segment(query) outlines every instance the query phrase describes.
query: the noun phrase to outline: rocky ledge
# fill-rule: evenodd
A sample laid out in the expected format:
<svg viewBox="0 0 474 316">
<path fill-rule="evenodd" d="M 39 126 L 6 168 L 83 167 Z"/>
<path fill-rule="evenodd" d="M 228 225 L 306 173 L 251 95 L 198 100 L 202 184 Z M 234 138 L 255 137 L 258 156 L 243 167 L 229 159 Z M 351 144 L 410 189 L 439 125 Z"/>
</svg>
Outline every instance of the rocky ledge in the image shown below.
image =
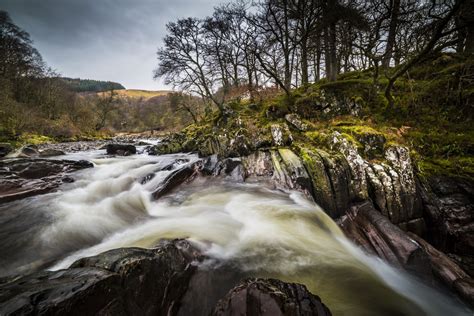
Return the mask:
<svg viewBox="0 0 474 316">
<path fill-rule="evenodd" d="M 0 203 L 8 202 L 40 194 L 44 194 L 53 191 L 65 182 L 73 182 L 74 180 L 70 175 L 70 173 L 81 169 L 93 167 L 93 164 L 87 161 L 51 160 L 43 159 L 16 159 L 0 160 Z"/>
<path fill-rule="evenodd" d="M 57 271 L 46 271 L 4 281 L 0 285 L 0 315 L 20 314 L 26 315 L 178 315 L 185 302 L 183 299 L 191 280 L 197 269 L 197 263 L 204 259 L 200 252 L 188 242 L 184 240 L 163 241 L 156 249 L 127 248 L 112 250 L 93 257 L 81 259 L 72 264 L 69 269 Z M 229 292 L 215 307 L 214 315 L 235 315 L 241 311 L 250 316 L 269 315 L 331 315 L 319 298 L 310 293 L 303 285 L 286 283 L 276 280 L 253 279 L 242 282 Z"/>
</svg>

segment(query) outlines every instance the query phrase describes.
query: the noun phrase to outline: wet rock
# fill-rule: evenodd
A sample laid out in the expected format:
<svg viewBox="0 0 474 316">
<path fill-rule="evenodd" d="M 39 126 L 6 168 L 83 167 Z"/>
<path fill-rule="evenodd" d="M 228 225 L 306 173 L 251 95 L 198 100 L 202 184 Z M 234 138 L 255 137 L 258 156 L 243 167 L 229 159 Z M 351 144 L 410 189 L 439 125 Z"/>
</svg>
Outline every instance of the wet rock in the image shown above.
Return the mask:
<svg viewBox="0 0 474 316">
<path fill-rule="evenodd" d="M 271 151 L 272 162 L 274 167 L 274 173 L 273 177 L 279 184 L 288 189 L 296 189 L 301 191 L 310 196 L 312 191 L 311 180 L 300 158 L 290 149 L 280 148 L 282 149 Z"/>
<path fill-rule="evenodd" d="M 292 143 L 293 139 L 288 127 L 286 124 L 272 124 L 270 128 L 274 146 L 284 146 L 289 145 Z"/>
<path fill-rule="evenodd" d="M 389 219 L 376 210 L 370 202 L 366 202 L 361 204 L 355 205 L 348 210 L 346 215 L 337 222 L 348 238 L 354 242 L 367 252 L 378 256 L 393 265 L 399 267 L 406 269 L 426 279 L 431 280 L 431 266 L 428 255 L 420 245 L 397 226 L 391 223 Z"/>
<path fill-rule="evenodd" d="M 428 225 L 428 240 L 438 249 L 446 253 L 469 274 L 474 277 L 474 195 L 472 191 L 474 184 L 471 180 L 461 178 L 441 176 L 433 176 L 423 181 L 420 191 L 423 202 L 424 215 Z"/>
<path fill-rule="evenodd" d="M 8 143 L 0 143 L 0 157 L 4 157 L 8 154 L 13 150 L 12 146 Z"/>
<path fill-rule="evenodd" d="M 196 172 L 194 166 L 185 166 L 173 171 L 168 175 L 164 181 L 160 183 L 159 187 L 155 189 L 155 190 L 152 194 L 152 199 L 158 199 L 170 192 L 175 188 L 186 181 L 190 179 Z"/>
<path fill-rule="evenodd" d="M 250 155 L 242 158 L 242 162 L 246 173 L 246 178 L 252 176 L 256 176 L 260 177 L 262 176 L 266 177 L 270 177 L 274 175 L 274 170 L 271 155 L 269 151 L 256 151 Z"/>
<path fill-rule="evenodd" d="M 39 152 L 39 156 L 42 157 L 49 157 L 56 156 L 65 155 L 65 151 L 64 153 L 63 151 L 51 148 L 46 148 L 48 149 L 40 150 Z"/>
<path fill-rule="evenodd" d="M 341 155 L 335 154 L 331 155 L 324 151 L 316 149 L 315 150 L 303 149 L 301 153 L 305 167 L 309 174 L 311 179 L 313 191 L 313 198 L 333 219 L 343 215 L 348 208 L 351 202 L 354 198 L 350 188 L 351 175 L 350 168 L 345 158 Z"/>
<path fill-rule="evenodd" d="M 0 179 L 0 203 L 12 201 L 27 197 L 50 192 L 54 190 L 64 182 L 72 182 L 69 180 L 63 181 L 68 178 L 67 174 L 74 171 L 83 169 L 93 167 L 93 164 L 87 161 L 50 160 L 42 159 L 15 159 L 11 160 L 4 160 L 0 161 L 0 173 L 2 176 Z"/>
<path fill-rule="evenodd" d="M 8 155 L 9 158 L 31 158 L 38 157 L 39 155 L 38 147 L 35 145 L 26 145 L 15 151 L 9 154 Z"/>
<path fill-rule="evenodd" d="M 409 236 L 419 244 L 428 255 L 434 276 L 446 286 L 457 293 L 459 296 L 472 306 L 474 306 L 474 279 L 471 277 L 464 271 L 453 261 L 447 256 L 432 246 L 420 237 L 409 232 Z"/>
<path fill-rule="evenodd" d="M 106 151 L 108 155 L 112 155 L 127 156 L 137 153 L 136 148 L 135 146 L 128 144 L 107 144 L 106 147 Z"/>
<path fill-rule="evenodd" d="M 235 315 L 262 316 L 293 316 L 302 315 L 325 316 L 331 315 L 330 311 L 321 301 L 319 297 L 310 293 L 304 285 L 291 283 L 287 283 L 273 279 L 248 279 L 241 282 L 235 287 L 222 299 L 218 303 L 212 315 L 216 316 Z"/>
<path fill-rule="evenodd" d="M 300 131 L 305 131 L 308 129 L 308 125 L 302 121 L 298 114 L 297 114 L 291 113 L 293 114 L 289 114 L 285 115 L 285 118 L 287 122 Z"/>
<path fill-rule="evenodd" d="M 179 308 L 181 299 L 187 290 L 189 282 L 196 268 L 193 263 L 201 259 L 200 253 L 186 241 L 177 240 L 165 243 L 154 249 L 125 248 L 108 251 L 97 256 L 81 259 L 75 263 L 67 270 L 40 272 L 13 280 L 0 285 L 0 314 L 5 315 L 13 314 L 32 315 L 176 315 Z"/>
</svg>

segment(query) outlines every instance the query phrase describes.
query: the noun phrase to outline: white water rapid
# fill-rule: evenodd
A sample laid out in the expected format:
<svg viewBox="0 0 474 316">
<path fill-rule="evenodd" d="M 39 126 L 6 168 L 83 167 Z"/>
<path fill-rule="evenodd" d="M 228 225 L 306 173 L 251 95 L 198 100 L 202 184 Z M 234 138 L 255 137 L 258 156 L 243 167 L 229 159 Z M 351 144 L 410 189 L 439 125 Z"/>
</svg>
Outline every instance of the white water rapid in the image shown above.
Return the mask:
<svg viewBox="0 0 474 316">
<path fill-rule="evenodd" d="M 283 192 L 257 184 L 238 184 L 216 179 L 199 178 L 180 187 L 171 194 L 157 201 L 151 201 L 151 193 L 170 172 L 162 169 L 172 163 L 174 169 L 196 160 L 197 156 L 184 154 L 159 156 L 136 155 L 131 157 L 103 158 L 96 151 L 67 157 L 77 159 L 86 157 L 94 162 L 95 167 L 75 173 L 76 182 L 62 186 L 59 192 L 31 198 L 8 204 L 20 214 L 6 222 L 13 235 L 1 249 L 16 249 L 16 254 L 2 259 L 0 267 L 1 276 L 48 267 L 53 270 L 66 268 L 78 258 L 94 255 L 110 249 L 129 246 L 152 247 L 162 238 L 187 238 L 201 248 L 208 257 L 215 259 L 204 263 L 203 269 L 209 269 L 217 262 L 230 262 L 246 276 L 272 277 L 304 284 L 326 304 L 334 315 L 470 315 L 461 303 L 431 288 L 405 273 L 389 266 L 380 260 L 366 255 L 345 238 L 335 223 L 317 206 L 296 192 Z M 141 181 L 150 174 L 155 174 L 148 182 Z"/>
</svg>

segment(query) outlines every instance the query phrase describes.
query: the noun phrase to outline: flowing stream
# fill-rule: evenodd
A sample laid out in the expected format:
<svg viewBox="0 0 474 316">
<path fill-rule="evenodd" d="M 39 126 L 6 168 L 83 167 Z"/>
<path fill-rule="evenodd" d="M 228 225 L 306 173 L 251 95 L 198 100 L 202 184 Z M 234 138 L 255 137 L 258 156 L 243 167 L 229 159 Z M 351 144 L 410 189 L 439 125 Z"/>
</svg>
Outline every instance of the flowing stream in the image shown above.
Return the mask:
<svg viewBox="0 0 474 316">
<path fill-rule="evenodd" d="M 470 315 L 469 311 L 458 301 L 389 266 L 380 260 L 366 255 L 345 238 L 335 223 L 317 206 L 298 193 L 275 190 L 258 183 L 237 184 L 222 179 L 200 178 L 182 186 L 169 195 L 157 201 L 151 201 L 150 194 L 171 171 L 197 160 L 197 156 L 185 154 L 157 156 L 137 155 L 129 157 L 107 158 L 99 150 L 66 155 L 68 159 L 88 159 L 95 163 L 95 168 L 83 170 L 73 174 L 77 181 L 62 186 L 59 192 L 34 197 L 3 205 L 0 210 L 0 276 L 24 273 L 44 268 L 54 270 L 66 268 L 78 258 L 94 255 L 110 249 L 129 246 L 152 247 L 162 238 L 187 238 L 201 248 L 210 259 L 203 263 L 201 269 L 219 269 L 224 265 L 238 271 L 239 276 L 252 276 L 271 277 L 304 284 L 328 306 L 334 315 Z"/>
</svg>

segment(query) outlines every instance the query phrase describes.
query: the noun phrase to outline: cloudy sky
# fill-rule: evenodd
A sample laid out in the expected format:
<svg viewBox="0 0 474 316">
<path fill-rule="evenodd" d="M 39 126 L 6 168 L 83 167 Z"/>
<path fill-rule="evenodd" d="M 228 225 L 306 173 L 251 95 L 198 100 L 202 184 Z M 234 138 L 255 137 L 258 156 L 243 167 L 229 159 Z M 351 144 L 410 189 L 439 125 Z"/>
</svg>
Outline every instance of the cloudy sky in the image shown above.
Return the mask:
<svg viewBox="0 0 474 316">
<path fill-rule="evenodd" d="M 8 11 L 14 22 L 31 34 L 35 47 L 39 50 L 47 64 L 64 76 L 116 81 L 121 83 L 127 88 L 156 90 L 167 88 L 161 83 L 152 79 L 152 71 L 157 66 L 156 52 L 166 32 L 166 23 L 181 17 L 195 16 L 200 17 L 212 14 L 213 7 L 225 0 L 61 0 L 0 0 L 0 9 Z"/>
</svg>

